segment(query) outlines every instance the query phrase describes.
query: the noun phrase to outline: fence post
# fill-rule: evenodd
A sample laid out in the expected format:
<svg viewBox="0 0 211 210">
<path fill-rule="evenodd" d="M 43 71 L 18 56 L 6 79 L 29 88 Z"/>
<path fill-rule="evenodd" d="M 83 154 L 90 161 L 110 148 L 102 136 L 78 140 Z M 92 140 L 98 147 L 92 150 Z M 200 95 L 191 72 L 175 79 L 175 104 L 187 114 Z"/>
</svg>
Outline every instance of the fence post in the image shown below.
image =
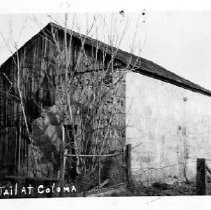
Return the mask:
<svg viewBox="0 0 211 210">
<path fill-rule="evenodd" d="M 126 147 L 126 177 L 127 185 L 130 186 L 131 186 L 132 179 L 131 176 L 131 144 L 127 144 Z"/>
<path fill-rule="evenodd" d="M 101 178 L 101 169 L 100 156 L 98 159 L 98 187 L 100 190 Z"/>
<path fill-rule="evenodd" d="M 196 187 L 197 195 L 206 195 L 206 179 L 205 164 L 205 159 L 203 158 L 197 158 L 197 168 L 196 183 Z"/>
</svg>

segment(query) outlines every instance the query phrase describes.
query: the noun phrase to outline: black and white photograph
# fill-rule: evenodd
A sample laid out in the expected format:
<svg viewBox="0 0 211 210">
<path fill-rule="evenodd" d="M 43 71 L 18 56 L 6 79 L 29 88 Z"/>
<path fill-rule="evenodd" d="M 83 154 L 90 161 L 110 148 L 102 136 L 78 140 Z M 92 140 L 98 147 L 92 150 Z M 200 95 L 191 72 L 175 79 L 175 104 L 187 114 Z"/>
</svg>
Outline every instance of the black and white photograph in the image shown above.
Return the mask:
<svg viewBox="0 0 211 210">
<path fill-rule="evenodd" d="M 127 9 L 126 5 L 119 5 L 112 11 L 71 11 L 72 1 L 60 1 L 59 7 L 67 10 L 22 13 L 10 12 L 0 12 L 0 198 L 4 200 L 13 199 L 25 200 L 30 199 L 79 198 L 102 197 L 129 198 L 133 197 L 142 199 L 148 197 L 159 199 L 169 197 L 198 196 L 202 197 L 211 195 L 211 75 L 210 66 L 211 44 L 211 10 L 181 10 L 175 9 L 167 10 L 153 10 L 139 6 L 134 10 Z"/>
</svg>

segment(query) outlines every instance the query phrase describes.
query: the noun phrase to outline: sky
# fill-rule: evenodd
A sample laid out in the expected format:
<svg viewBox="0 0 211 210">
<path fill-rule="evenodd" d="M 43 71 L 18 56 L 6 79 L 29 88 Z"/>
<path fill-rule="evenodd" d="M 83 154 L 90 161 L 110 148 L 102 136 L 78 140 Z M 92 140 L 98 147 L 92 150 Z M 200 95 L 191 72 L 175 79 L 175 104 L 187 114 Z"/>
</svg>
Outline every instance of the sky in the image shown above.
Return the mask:
<svg viewBox="0 0 211 210">
<path fill-rule="evenodd" d="M 211 10 L 188 10 L 168 9 L 158 10 L 145 9 L 141 7 L 133 10 L 128 8 L 123 3 L 122 9 L 124 10 L 124 14 L 120 16 L 118 8 L 111 13 L 95 13 L 91 10 L 81 11 L 79 13 L 71 12 L 69 16 L 68 28 L 85 33 L 86 33 L 87 25 L 91 26 L 94 15 L 96 19 L 95 27 L 89 35 L 109 43 L 108 36 L 113 35 L 117 40 L 125 33 L 122 41 L 119 47 L 124 50 L 135 54 L 150 60 L 185 78 L 206 88 L 211 90 L 211 66 L 210 62 L 211 48 Z M 64 14 L 44 13 L 0 13 L 0 65 L 11 55 L 10 47 L 4 43 L 11 43 L 11 36 L 17 44 L 17 48 L 21 46 L 41 29 L 50 21 L 58 22 L 59 24 L 63 24 Z M 68 7 L 67 3 L 63 1 L 60 6 L 64 4 Z M 146 15 L 142 15 L 144 10 Z M 14 51 L 14 45 L 11 50 Z M 101 11 L 104 12 L 111 12 L 109 11 Z M 73 25 L 73 18 L 75 21 Z M 96 27 L 98 31 L 96 32 Z"/>
</svg>

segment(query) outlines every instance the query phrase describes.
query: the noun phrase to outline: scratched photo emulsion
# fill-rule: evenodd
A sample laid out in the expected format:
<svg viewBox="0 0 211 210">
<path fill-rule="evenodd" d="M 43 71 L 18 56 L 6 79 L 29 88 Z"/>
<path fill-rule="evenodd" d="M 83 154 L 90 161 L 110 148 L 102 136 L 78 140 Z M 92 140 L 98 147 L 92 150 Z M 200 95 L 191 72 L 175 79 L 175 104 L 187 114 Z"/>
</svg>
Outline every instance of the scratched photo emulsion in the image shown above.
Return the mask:
<svg viewBox="0 0 211 210">
<path fill-rule="evenodd" d="M 211 191 L 210 185 L 211 163 L 211 79 L 208 72 L 211 30 L 206 27 L 211 18 L 211 12 L 153 12 L 142 9 L 132 14 L 123 9 L 112 13 L 62 14 L 1 14 L 0 23 L 0 199 L 17 198 L 78 197 L 101 196 L 164 196 L 187 195 L 209 195 Z"/>
</svg>

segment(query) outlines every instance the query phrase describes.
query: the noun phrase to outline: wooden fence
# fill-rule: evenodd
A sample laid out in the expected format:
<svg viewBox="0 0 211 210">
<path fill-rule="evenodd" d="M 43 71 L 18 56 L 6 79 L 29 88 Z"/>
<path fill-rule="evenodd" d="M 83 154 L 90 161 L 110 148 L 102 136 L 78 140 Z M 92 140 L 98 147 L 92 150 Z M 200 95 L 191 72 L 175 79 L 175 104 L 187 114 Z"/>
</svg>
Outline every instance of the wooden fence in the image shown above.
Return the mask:
<svg viewBox="0 0 211 210">
<path fill-rule="evenodd" d="M 211 195 L 211 170 L 206 163 L 206 159 L 202 158 L 198 158 L 197 161 L 197 167 L 196 184 L 196 194 L 199 195 Z"/>
<path fill-rule="evenodd" d="M 93 156 L 98 158 L 98 165 L 97 169 L 98 179 L 98 183 L 97 188 L 99 189 L 103 187 L 103 186 L 107 184 L 108 180 L 101 180 L 101 174 L 103 166 L 104 164 L 104 166 L 108 163 L 103 163 L 103 161 L 101 161 L 101 158 L 109 158 L 122 157 L 122 161 L 121 166 L 122 166 L 119 172 L 118 171 L 119 175 L 123 173 L 124 179 L 120 182 L 124 183 L 123 182 L 128 186 L 130 186 L 132 181 L 131 174 L 131 144 L 127 144 L 125 150 L 121 152 L 110 154 L 104 154 L 86 155 L 81 155 L 69 154 L 66 152 L 64 153 L 63 164 L 63 169 L 64 171 L 66 167 L 65 165 L 66 163 L 66 158 L 77 157 L 85 157 L 92 158 Z M 63 175 L 65 173 L 63 170 Z M 117 184 L 121 184 L 119 183 L 114 183 Z"/>
</svg>

